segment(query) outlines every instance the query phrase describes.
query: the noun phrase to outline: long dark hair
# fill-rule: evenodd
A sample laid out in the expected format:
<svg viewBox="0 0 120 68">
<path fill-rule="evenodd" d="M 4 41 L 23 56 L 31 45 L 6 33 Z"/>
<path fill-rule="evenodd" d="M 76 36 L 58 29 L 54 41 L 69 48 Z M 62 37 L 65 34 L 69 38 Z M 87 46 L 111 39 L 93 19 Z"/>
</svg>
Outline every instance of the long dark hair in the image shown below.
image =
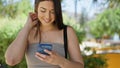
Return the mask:
<svg viewBox="0 0 120 68">
<path fill-rule="evenodd" d="M 63 29 L 64 26 L 63 21 L 62 15 L 61 4 L 61 0 L 35 0 L 35 7 L 34 5 L 35 10 L 34 8 L 35 13 L 38 13 L 38 6 L 41 1 L 53 1 L 55 14 L 55 18 L 54 25 L 58 27 L 59 30 Z M 38 19 L 37 30 L 35 35 L 36 37 L 39 33 L 40 36 L 40 29 L 39 31 L 40 27 L 40 21 Z"/>
</svg>

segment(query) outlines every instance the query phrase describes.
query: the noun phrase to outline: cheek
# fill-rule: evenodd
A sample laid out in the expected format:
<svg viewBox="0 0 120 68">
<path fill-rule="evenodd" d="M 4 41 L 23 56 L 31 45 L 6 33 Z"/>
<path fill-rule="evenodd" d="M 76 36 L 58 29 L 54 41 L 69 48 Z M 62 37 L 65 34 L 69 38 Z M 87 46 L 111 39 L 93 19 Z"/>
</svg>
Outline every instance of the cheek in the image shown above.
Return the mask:
<svg viewBox="0 0 120 68">
<path fill-rule="evenodd" d="M 55 15 L 53 15 L 51 16 L 54 21 L 55 19 Z"/>
<path fill-rule="evenodd" d="M 40 20 L 44 15 L 45 14 L 39 13 L 38 14 L 38 19 Z"/>
</svg>

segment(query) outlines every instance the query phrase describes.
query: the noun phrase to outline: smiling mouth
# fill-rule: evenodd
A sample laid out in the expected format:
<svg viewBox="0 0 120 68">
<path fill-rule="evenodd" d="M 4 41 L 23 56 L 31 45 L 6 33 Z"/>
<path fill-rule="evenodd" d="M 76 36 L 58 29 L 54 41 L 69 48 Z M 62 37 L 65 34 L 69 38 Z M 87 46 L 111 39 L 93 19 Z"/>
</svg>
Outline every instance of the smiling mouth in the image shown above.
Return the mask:
<svg viewBox="0 0 120 68">
<path fill-rule="evenodd" d="M 50 22 L 50 20 L 46 20 L 44 19 L 45 22 L 48 23 Z"/>
</svg>

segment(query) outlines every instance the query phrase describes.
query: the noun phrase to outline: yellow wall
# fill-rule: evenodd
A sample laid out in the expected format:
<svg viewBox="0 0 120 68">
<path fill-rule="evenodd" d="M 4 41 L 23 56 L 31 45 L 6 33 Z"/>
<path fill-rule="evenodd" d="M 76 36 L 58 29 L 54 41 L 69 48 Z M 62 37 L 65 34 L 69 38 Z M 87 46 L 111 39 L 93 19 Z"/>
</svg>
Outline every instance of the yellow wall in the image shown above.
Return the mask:
<svg viewBox="0 0 120 68">
<path fill-rule="evenodd" d="M 108 66 L 108 68 L 119 68 L 120 66 L 120 54 L 116 53 L 117 54 L 114 53 L 112 54 L 106 54 L 106 58 L 109 60 L 107 60 Z"/>
</svg>

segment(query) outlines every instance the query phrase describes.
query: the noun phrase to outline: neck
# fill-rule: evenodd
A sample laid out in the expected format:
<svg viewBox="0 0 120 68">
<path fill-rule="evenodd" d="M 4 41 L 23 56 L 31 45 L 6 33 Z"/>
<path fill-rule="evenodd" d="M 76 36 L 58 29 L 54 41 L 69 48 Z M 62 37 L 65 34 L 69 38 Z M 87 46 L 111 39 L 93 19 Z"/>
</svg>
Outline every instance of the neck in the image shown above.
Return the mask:
<svg viewBox="0 0 120 68">
<path fill-rule="evenodd" d="M 48 25 L 50 26 L 40 26 L 40 28 L 41 32 L 45 32 L 55 30 L 57 28 L 53 25 Z"/>
</svg>

